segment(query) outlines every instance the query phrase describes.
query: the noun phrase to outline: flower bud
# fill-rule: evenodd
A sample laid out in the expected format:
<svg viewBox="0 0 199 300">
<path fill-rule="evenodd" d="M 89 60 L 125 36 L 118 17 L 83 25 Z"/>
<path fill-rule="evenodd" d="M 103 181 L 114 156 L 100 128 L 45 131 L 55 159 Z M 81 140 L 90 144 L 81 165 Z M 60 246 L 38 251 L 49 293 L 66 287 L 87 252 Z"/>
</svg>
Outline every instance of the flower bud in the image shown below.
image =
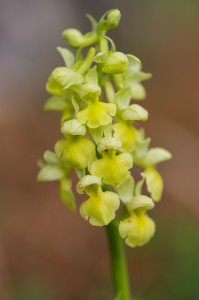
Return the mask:
<svg viewBox="0 0 199 300">
<path fill-rule="evenodd" d="M 112 10 L 108 13 L 107 18 L 107 30 L 116 28 L 119 24 L 121 18 L 121 14 L 119 10 L 117 9 L 113 9 L 115 10 Z"/>
<path fill-rule="evenodd" d="M 127 70 L 128 66 L 128 60 L 126 56 L 126 55 L 121 52 L 114 52 L 109 55 L 105 61 L 104 65 L 102 69 L 102 70 L 104 73 L 113 74 L 118 74 L 123 73 Z"/>
<path fill-rule="evenodd" d="M 64 30 L 62 33 L 62 35 L 67 42 L 68 42 L 70 46 L 77 48 L 81 46 L 82 45 L 84 41 L 84 37 L 80 31 L 76 29 L 71 28 L 71 29 Z"/>
</svg>

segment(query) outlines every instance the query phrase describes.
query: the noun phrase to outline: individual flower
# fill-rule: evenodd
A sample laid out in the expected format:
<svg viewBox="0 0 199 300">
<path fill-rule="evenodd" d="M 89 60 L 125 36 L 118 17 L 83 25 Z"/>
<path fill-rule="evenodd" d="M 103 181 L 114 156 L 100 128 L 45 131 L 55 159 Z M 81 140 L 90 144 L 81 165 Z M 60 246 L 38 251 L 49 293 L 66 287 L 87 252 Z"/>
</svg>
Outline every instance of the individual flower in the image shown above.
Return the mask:
<svg viewBox="0 0 199 300">
<path fill-rule="evenodd" d="M 52 181 L 59 180 L 70 174 L 71 168 L 69 164 L 65 163 L 63 163 L 62 159 L 59 157 L 54 153 L 50 151 L 45 151 L 44 156 L 43 154 L 44 162 L 46 163 L 40 162 L 41 168 L 41 169 L 37 177 L 37 180 L 42 182 L 45 181 Z"/>
<path fill-rule="evenodd" d="M 117 108 L 117 116 L 121 119 L 127 121 L 146 121 L 148 118 L 148 113 L 146 109 L 145 109 L 141 106 L 137 104 L 130 104 L 132 97 L 132 93 L 130 87 L 126 87 L 119 90 L 114 96 L 114 103 L 116 104 Z"/>
<path fill-rule="evenodd" d="M 133 165 L 133 161 L 132 156 L 128 153 L 119 153 L 119 155 L 116 151 L 121 144 L 114 138 L 109 139 L 107 138 L 103 138 L 101 142 L 99 143 L 98 147 L 98 151 L 102 152 L 102 158 L 99 159 L 95 161 L 91 164 L 91 174 L 95 175 L 102 179 L 104 183 L 112 185 L 116 185 L 122 181 L 125 176 L 129 174 L 129 170 Z M 101 145 L 101 144 L 103 144 L 103 149 Z"/>
<path fill-rule="evenodd" d="M 119 232 L 121 236 L 121 237 L 125 239 L 125 243 L 131 247 L 141 246 L 145 244 L 151 239 L 155 232 L 155 224 L 154 222 L 151 218 L 147 216 L 146 211 L 153 208 L 154 204 L 152 200 L 148 197 L 144 195 L 138 195 L 134 197 L 133 197 L 131 202 L 127 202 L 127 208 L 129 212 L 130 216 L 119 223 Z"/>
<path fill-rule="evenodd" d="M 72 135 L 67 135 L 66 139 L 59 140 L 56 144 L 55 147 L 55 152 L 56 152 L 58 156 L 62 157 L 65 161 L 69 163 L 74 167 L 78 169 L 84 169 L 88 167 L 95 158 L 95 146 L 93 142 L 82 136 Z"/>
<path fill-rule="evenodd" d="M 151 78 L 151 74 L 149 73 L 145 73 L 141 71 L 142 65 L 140 60 L 136 57 L 132 55 L 127 55 L 129 61 L 129 65 L 128 69 L 124 74 L 118 75 L 115 76 L 115 81 L 119 88 L 130 88 L 131 90 L 131 95 L 133 99 L 137 100 L 141 100 L 145 98 L 146 97 L 146 93 L 145 89 L 141 83 L 141 82 L 150 78 Z"/>
<path fill-rule="evenodd" d="M 168 151 L 162 148 L 158 147 L 149 149 L 150 139 L 145 139 L 143 134 L 141 132 L 140 136 L 140 140 L 137 142 L 133 156 L 136 163 L 138 165 L 144 169 L 144 171 L 142 175 L 146 180 L 147 189 L 151 196 L 154 201 L 159 201 L 161 198 L 163 190 L 163 181 L 161 176 L 157 170 L 156 169 L 156 164 L 171 159 L 171 153 Z"/>
<path fill-rule="evenodd" d="M 107 225 L 109 223 L 115 218 L 115 213 L 119 206 L 119 198 L 117 194 L 109 191 L 103 192 L 101 186 L 101 182 L 99 178 L 95 176 L 87 175 L 80 180 L 77 186 L 77 192 L 82 193 L 85 191 L 89 198 L 81 204 L 80 209 L 80 214 L 84 219 L 89 221 L 92 225 L 99 226 Z"/>
<path fill-rule="evenodd" d="M 54 69 L 50 76 L 46 85 L 46 89 L 50 94 L 55 95 L 64 95 L 67 91 L 70 88 L 75 87 L 83 83 L 84 81 L 84 79 L 82 75 L 77 72 L 73 71 L 73 70 L 66 67 L 58 67 Z"/>
<path fill-rule="evenodd" d="M 153 220 L 145 214 L 143 214 L 137 215 L 132 213 L 130 217 L 120 222 L 119 227 L 119 232 L 121 236 L 121 237 L 125 239 L 125 242 L 128 246 L 133 247 L 141 246 L 145 244 L 151 239 L 155 232 L 155 224 Z"/>
<path fill-rule="evenodd" d="M 50 151 L 46 151 L 44 154 L 44 158 L 45 164 L 41 163 L 41 169 L 37 177 L 38 182 L 39 181 L 53 181 L 58 180 L 59 182 L 60 192 L 60 196 L 64 204 L 71 210 L 75 210 L 76 208 L 75 198 L 73 193 L 72 190 L 72 183 L 71 179 L 68 178 L 71 171 L 71 166 L 65 162 L 59 157 L 54 153 Z"/>
</svg>

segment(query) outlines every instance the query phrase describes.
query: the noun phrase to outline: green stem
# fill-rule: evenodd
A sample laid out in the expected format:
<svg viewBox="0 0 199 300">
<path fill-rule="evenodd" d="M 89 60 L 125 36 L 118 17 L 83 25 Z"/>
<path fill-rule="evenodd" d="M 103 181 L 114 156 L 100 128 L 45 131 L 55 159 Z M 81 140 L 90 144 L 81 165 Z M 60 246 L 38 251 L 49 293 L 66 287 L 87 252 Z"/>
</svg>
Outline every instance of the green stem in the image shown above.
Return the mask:
<svg viewBox="0 0 199 300">
<path fill-rule="evenodd" d="M 129 281 L 127 268 L 126 261 L 125 251 L 122 239 L 119 235 L 117 222 L 114 220 L 106 226 L 107 230 L 107 234 L 109 243 L 111 261 L 112 269 L 112 275 L 114 294 L 114 300 L 131 300 L 131 297 L 129 285 Z"/>
</svg>

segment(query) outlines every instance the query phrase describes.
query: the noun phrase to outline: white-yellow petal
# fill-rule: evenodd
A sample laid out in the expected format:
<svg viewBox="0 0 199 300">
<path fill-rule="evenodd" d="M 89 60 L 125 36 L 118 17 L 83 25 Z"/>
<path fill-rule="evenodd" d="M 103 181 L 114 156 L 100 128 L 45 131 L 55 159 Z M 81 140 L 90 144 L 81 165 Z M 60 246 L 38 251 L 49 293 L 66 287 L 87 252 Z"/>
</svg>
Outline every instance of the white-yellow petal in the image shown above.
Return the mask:
<svg viewBox="0 0 199 300">
<path fill-rule="evenodd" d="M 170 152 L 162 148 L 156 147 L 157 148 L 153 148 L 149 149 L 149 150 L 145 156 L 142 161 L 142 164 L 146 166 L 156 165 L 157 163 L 165 161 L 171 159 L 172 156 Z"/>
<path fill-rule="evenodd" d="M 122 148 L 131 153 L 135 148 L 137 140 L 139 139 L 139 131 L 130 124 L 125 123 L 127 122 L 123 122 L 121 123 L 117 123 L 113 125 L 114 135 L 115 138 L 120 140 L 122 143 Z"/>
<path fill-rule="evenodd" d="M 60 182 L 60 196 L 61 198 L 63 203 L 70 209 L 74 211 L 76 208 L 75 198 L 73 193 L 72 190 L 72 182 L 71 180 L 67 178 L 62 178 Z"/>
<path fill-rule="evenodd" d="M 121 143 L 118 139 L 111 137 L 106 137 L 102 138 L 99 142 L 98 146 L 98 150 L 101 154 L 101 152 L 109 149 L 113 149 L 117 150 L 121 148 L 122 144 Z"/>
<path fill-rule="evenodd" d="M 121 111 L 121 117 L 125 120 L 129 120 L 134 121 L 138 120 L 145 121 L 148 119 L 148 114 L 147 110 L 142 107 L 142 106 L 135 104 L 134 104 Z"/>
<path fill-rule="evenodd" d="M 85 175 L 87 176 L 82 177 L 80 181 L 78 182 L 77 187 L 77 192 L 81 194 L 84 193 L 84 192 L 86 188 L 87 187 L 91 185 L 96 185 L 101 186 L 101 181 L 99 177 L 89 175 Z"/>
<path fill-rule="evenodd" d="M 61 132 L 65 134 L 76 135 L 82 135 L 82 136 L 86 134 L 86 126 L 82 125 L 78 120 L 74 119 L 67 121 L 62 124 Z"/>
<path fill-rule="evenodd" d="M 161 198 L 163 190 L 163 182 L 162 178 L 156 169 L 152 167 L 148 167 L 142 174 L 142 175 L 146 180 L 147 189 L 151 196 L 154 201 L 159 201 Z"/>
<path fill-rule="evenodd" d="M 127 203 L 131 201 L 133 197 L 134 187 L 134 180 L 133 178 L 129 173 L 116 187 L 117 192 L 122 202 L 126 204 Z"/>
<path fill-rule="evenodd" d="M 83 85 L 82 85 L 80 90 L 79 93 L 80 96 L 82 100 L 87 101 L 93 100 L 97 100 L 99 95 L 101 94 L 101 90 L 99 86 L 97 85 L 95 85 L 91 83 L 87 83 Z"/>
<path fill-rule="evenodd" d="M 133 197 L 132 201 L 128 202 L 127 207 L 130 212 L 137 211 L 142 211 L 144 212 L 153 208 L 154 208 L 154 203 L 151 198 L 148 197 L 144 195 L 139 195 L 134 197 Z"/>
</svg>

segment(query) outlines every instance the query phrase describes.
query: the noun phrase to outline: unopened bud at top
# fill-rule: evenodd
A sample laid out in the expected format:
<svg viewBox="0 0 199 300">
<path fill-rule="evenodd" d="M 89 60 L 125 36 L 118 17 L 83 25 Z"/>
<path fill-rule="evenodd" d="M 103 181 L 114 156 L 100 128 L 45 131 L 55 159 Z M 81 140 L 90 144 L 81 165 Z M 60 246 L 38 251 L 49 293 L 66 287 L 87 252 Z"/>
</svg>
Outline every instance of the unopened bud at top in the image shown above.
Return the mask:
<svg viewBox="0 0 199 300">
<path fill-rule="evenodd" d="M 80 31 L 76 29 L 71 28 L 71 29 L 64 30 L 62 33 L 62 35 L 67 42 L 68 42 L 70 46 L 77 48 L 81 46 L 82 45 L 84 41 L 84 37 Z"/>
<path fill-rule="evenodd" d="M 116 28 L 119 24 L 121 18 L 121 14 L 119 10 L 117 9 L 113 9 L 115 10 L 111 10 L 107 15 L 107 29 L 112 29 Z"/>
</svg>

